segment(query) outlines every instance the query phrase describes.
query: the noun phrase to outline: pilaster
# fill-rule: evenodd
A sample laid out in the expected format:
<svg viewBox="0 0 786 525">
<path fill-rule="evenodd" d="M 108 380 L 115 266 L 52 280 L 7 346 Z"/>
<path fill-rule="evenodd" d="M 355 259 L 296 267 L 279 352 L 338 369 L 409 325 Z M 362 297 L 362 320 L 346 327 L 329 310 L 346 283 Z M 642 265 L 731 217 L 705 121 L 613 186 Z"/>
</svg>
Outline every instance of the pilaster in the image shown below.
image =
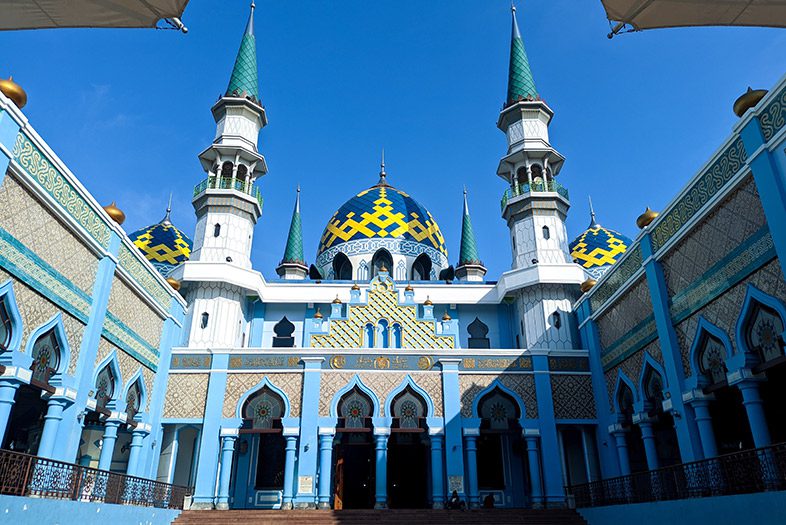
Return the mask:
<svg viewBox="0 0 786 525">
<path fill-rule="evenodd" d="M 457 358 L 440 358 L 440 362 L 442 369 L 443 398 L 445 425 L 445 445 L 446 471 L 448 482 L 448 492 L 457 491 L 460 497 L 466 497 L 466 486 L 464 480 L 464 451 L 462 433 L 462 428 L 458 366 L 461 360 Z"/>
<path fill-rule="evenodd" d="M 298 464 L 297 469 L 296 491 L 293 504 L 297 508 L 315 508 L 317 504 L 317 497 L 315 483 L 317 472 L 319 450 L 318 443 L 318 412 L 321 382 L 321 369 L 324 357 L 310 357 L 302 357 L 304 365 L 304 370 L 301 419 L 300 441 L 297 453 Z"/>
<path fill-rule="evenodd" d="M 559 440 L 557 430 L 552 397 L 551 382 L 548 363 L 548 354 L 533 354 L 533 364 L 536 394 L 537 398 L 541 453 L 544 458 L 552 458 L 554 459 L 543 463 L 542 468 L 544 487 L 545 502 L 547 506 L 553 505 L 557 506 L 564 505 L 565 498 L 561 468 L 561 458 L 558 444 Z"/>
</svg>

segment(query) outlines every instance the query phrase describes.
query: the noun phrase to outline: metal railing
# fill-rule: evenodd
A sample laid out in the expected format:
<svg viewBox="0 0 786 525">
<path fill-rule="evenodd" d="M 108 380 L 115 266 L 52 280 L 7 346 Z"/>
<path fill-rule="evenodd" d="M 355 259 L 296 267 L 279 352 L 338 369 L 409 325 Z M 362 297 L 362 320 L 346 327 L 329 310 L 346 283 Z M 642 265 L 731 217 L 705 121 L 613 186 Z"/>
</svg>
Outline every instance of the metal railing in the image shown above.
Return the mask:
<svg viewBox="0 0 786 525">
<path fill-rule="evenodd" d="M 132 505 L 173 509 L 182 509 L 185 496 L 191 493 L 189 488 L 116 473 L 6 450 L 0 450 L 0 494 L 8 495 L 42 497 L 47 498 Z"/>
<path fill-rule="evenodd" d="M 576 507 L 588 507 L 740 494 L 786 489 L 786 442 L 777 445 L 728 454 L 709 459 L 686 463 L 609 479 L 565 487 L 567 494 L 573 497 Z"/>
<path fill-rule="evenodd" d="M 195 197 L 208 189 L 233 189 L 249 195 L 255 198 L 259 204 L 261 209 L 263 206 L 263 198 L 259 189 L 250 183 L 247 186 L 245 181 L 237 179 L 235 180 L 223 177 L 208 177 L 194 187 L 193 197 Z"/>
<path fill-rule="evenodd" d="M 501 200 L 501 208 L 503 211 L 509 199 L 522 195 L 529 194 L 535 192 L 554 192 L 569 200 L 569 193 L 567 189 L 555 180 L 548 181 L 519 184 L 505 191 Z"/>
</svg>

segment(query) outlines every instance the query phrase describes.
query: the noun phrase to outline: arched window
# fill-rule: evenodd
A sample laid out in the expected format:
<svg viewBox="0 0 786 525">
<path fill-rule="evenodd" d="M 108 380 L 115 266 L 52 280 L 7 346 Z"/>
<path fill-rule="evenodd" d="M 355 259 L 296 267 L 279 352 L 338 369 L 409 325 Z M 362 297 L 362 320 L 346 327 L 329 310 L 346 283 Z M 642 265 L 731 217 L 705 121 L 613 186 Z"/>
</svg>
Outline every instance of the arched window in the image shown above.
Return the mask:
<svg viewBox="0 0 786 525">
<path fill-rule="evenodd" d="M 517 170 L 516 175 L 516 185 L 524 185 L 528 184 L 529 180 L 528 181 L 527 171 L 526 167 L 522 166 Z"/>
<path fill-rule="evenodd" d="M 332 263 L 333 273 L 333 278 L 337 280 L 352 280 L 352 265 L 348 257 L 343 253 L 339 252 L 334 258 Z"/>
<path fill-rule="evenodd" d="M 275 335 L 273 338 L 272 347 L 294 347 L 294 337 L 291 335 L 294 333 L 295 327 L 293 323 L 289 321 L 285 315 L 273 328 Z"/>
<path fill-rule="evenodd" d="M 374 334 L 375 332 L 374 327 L 371 323 L 367 323 L 364 328 L 364 348 L 374 348 Z"/>
<path fill-rule="evenodd" d="M 238 165 L 236 177 L 239 179 L 245 180 L 248 170 L 246 166 L 242 164 Z"/>
<path fill-rule="evenodd" d="M 12 320 L 4 299 L 4 297 L 0 297 L 0 353 L 7 351 L 11 341 L 13 328 L 12 325 Z"/>
<path fill-rule="evenodd" d="M 402 341 L 403 337 L 402 328 L 399 323 L 394 323 L 392 331 L 393 347 L 396 348 L 402 348 Z"/>
<path fill-rule="evenodd" d="M 533 184 L 543 184 L 543 171 L 541 165 L 535 164 L 530 167 L 532 178 Z"/>
<path fill-rule="evenodd" d="M 623 383 L 620 386 L 617 396 L 617 400 L 619 411 L 624 423 L 629 424 L 632 422 L 632 418 L 634 411 L 634 398 L 632 390 L 628 385 Z"/>
<path fill-rule="evenodd" d="M 369 270 L 368 263 L 363 259 L 358 266 L 358 274 L 357 278 L 362 281 L 369 280 Z"/>
<path fill-rule="evenodd" d="M 392 403 L 392 415 L 394 419 L 394 425 L 403 429 L 415 429 L 420 428 L 421 422 L 426 414 L 426 404 L 421 395 L 413 390 L 409 385 L 404 390 L 395 397 Z"/>
<path fill-rule="evenodd" d="M 710 385 L 725 384 L 727 380 L 726 376 L 727 370 L 725 361 L 727 357 L 726 348 L 718 338 L 705 334 L 701 349 L 698 353 L 698 360 L 701 374 L 706 378 Z"/>
<path fill-rule="evenodd" d="M 221 226 L 218 222 L 214 225 L 213 234 L 214 237 L 218 237 L 220 236 Z"/>
<path fill-rule="evenodd" d="M 142 398 L 141 379 L 137 379 L 129 388 L 126 395 L 126 412 L 130 420 L 134 418 L 141 410 Z"/>
<path fill-rule="evenodd" d="M 51 377 L 58 369 L 60 365 L 61 353 L 61 348 L 53 328 L 37 338 L 34 344 L 31 355 L 33 361 L 31 365 L 32 375 L 32 379 L 39 383 L 48 384 Z"/>
<path fill-rule="evenodd" d="M 344 428 L 360 429 L 367 428 L 368 419 L 372 417 L 373 404 L 370 398 L 364 393 L 357 388 L 353 388 L 352 390 L 344 395 L 339 402 L 338 411 L 339 417 L 343 419 Z"/>
<path fill-rule="evenodd" d="M 746 342 L 749 348 L 757 354 L 762 364 L 783 356 L 783 343 L 781 336 L 784 330 L 784 322 L 775 310 L 763 304 L 757 302 L 748 316 L 745 334 Z"/>
<path fill-rule="evenodd" d="M 550 231 L 548 227 L 549 226 L 543 226 L 542 230 L 543 232 L 543 237 L 545 240 L 549 240 L 550 238 Z"/>
<path fill-rule="evenodd" d="M 520 418 L 518 406 L 516 402 L 510 396 L 499 389 L 498 387 L 484 396 L 480 401 L 478 407 L 479 416 L 483 419 L 483 423 L 487 428 L 495 430 L 506 430 L 510 428 L 511 420 L 516 420 Z"/>
<path fill-rule="evenodd" d="M 551 316 L 551 321 L 553 326 L 558 330 L 561 328 L 562 324 L 561 315 L 559 311 L 555 311 Z"/>
<path fill-rule="evenodd" d="M 393 262 L 392 257 L 388 251 L 384 249 L 379 249 L 374 255 L 372 259 L 372 277 L 378 275 L 380 271 L 384 271 L 389 272 L 393 266 Z"/>
<path fill-rule="evenodd" d="M 209 315 L 206 311 L 201 314 L 201 323 L 200 325 L 202 329 L 203 329 L 207 328 L 209 320 Z"/>
<path fill-rule="evenodd" d="M 468 344 L 468 348 L 490 348 L 490 342 L 487 336 L 489 331 L 488 326 L 477 317 L 466 327 L 469 335 Z"/>
<path fill-rule="evenodd" d="M 283 399 L 269 388 L 265 386 L 257 392 L 252 395 L 246 402 L 242 412 L 244 420 L 251 422 L 251 428 L 256 429 L 271 429 L 275 426 L 280 426 L 280 421 L 284 414 L 284 403 Z"/>
<path fill-rule="evenodd" d="M 655 369 L 648 365 L 643 384 L 643 392 L 646 400 L 652 404 L 657 409 L 662 407 L 662 402 L 664 399 L 664 386 L 662 377 Z"/>
<path fill-rule="evenodd" d="M 375 348 L 389 348 L 389 324 L 387 320 L 383 319 L 378 322 L 376 330 L 376 341 Z"/>
<path fill-rule="evenodd" d="M 96 379 L 95 390 L 95 398 L 97 409 L 105 409 L 114 396 L 115 386 L 116 379 L 112 370 L 108 364 L 100 370 Z"/>
<path fill-rule="evenodd" d="M 395 277 L 396 280 L 401 281 L 406 280 L 406 266 L 403 260 L 400 260 L 396 266 Z"/>
<path fill-rule="evenodd" d="M 430 280 L 430 275 L 432 268 L 432 260 L 425 254 L 421 254 L 416 259 L 412 267 L 412 280 L 417 281 L 426 281 Z"/>
<path fill-rule="evenodd" d="M 232 178 L 233 166 L 232 162 L 227 161 L 223 163 L 221 171 L 221 177 L 226 179 L 230 179 Z"/>
</svg>

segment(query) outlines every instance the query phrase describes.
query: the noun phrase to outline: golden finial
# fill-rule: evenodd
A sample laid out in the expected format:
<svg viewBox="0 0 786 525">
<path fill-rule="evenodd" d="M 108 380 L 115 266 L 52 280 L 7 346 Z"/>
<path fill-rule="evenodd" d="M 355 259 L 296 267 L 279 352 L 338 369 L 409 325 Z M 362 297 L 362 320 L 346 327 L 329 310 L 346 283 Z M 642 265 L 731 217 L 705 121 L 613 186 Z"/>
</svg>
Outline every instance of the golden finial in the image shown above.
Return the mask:
<svg viewBox="0 0 786 525">
<path fill-rule="evenodd" d="M 755 107 L 762 99 L 767 94 L 767 90 L 760 89 L 754 90 L 750 87 L 748 87 L 747 91 L 736 100 L 733 105 L 733 111 L 738 117 L 742 117 L 748 109 Z"/>
<path fill-rule="evenodd" d="M 351 289 L 355 291 L 360 290 L 360 288 L 358 284 L 356 283 L 355 282 L 351 288 Z"/>
<path fill-rule="evenodd" d="M 103 208 L 113 221 L 119 225 L 123 224 L 126 218 L 124 212 L 117 207 L 115 201 L 112 201 L 112 203 L 108 205 L 103 207 Z"/>
<path fill-rule="evenodd" d="M 166 281 L 175 291 L 179 291 L 181 287 L 181 283 L 177 280 L 171 277 L 166 277 Z"/>
<path fill-rule="evenodd" d="M 10 75 L 8 79 L 0 79 L 0 91 L 6 96 L 13 101 L 16 106 L 21 109 L 27 104 L 27 95 L 23 88 L 20 85 L 13 81 L 13 77 Z"/>
<path fill-rule="evenodd" d="M 652 223 L 655 218 L 660 214 L 654 211 L 647 207 L 644 213 L 639 216 L 636 221 L 637 226 L 641 229 L 645 228 L 647 226 Z"/>
<path fill-rule="evenodd" d="M 323 314 L 322 316 L 319 306 L 314 314 L 314 318 L 317 319 L 321 319 L 323 318 Z"/>
<path fill-rule="evenodd" d="M 442 321 L 450 321 L 451 319 L 450 315 L 449 315 L 447 310 L 446 310 L 442 318 Z"/>
<path fill-rule="evenodd" d="M 332 302 L 332 304 L 342 304 L 342 301 L 339 299 L 338 294 L 337 294 L 335 298 Z"/>
<path fill-rule="evenodd" d="M 388 272 L 388 268 L 383 263 L 380 267 L 379 271 L 382 272 Z"/>
<path fill-rule="evenodd" d="M 425 305 L 423 306 L 431 306 L 433 304 L 431 300 L 430 301 L 430 296 L 427 296 L 427 298 L 423 304 Z"/>
<path fill-rule="evenodd" d="M 584 293 L 588 292 L 591 289 L 595 286 L 597 282 L 596 280 L 592 278 L 588 278 L 588 279 L 581 283 L 580 288 L 581 292 Z"/>
<path fill-rule="evenodd" d="M 409 282 L 405 288 L 405 291 L 408 292 L 412 292 L 414 289 L 411 285 Z"/>
</svg>

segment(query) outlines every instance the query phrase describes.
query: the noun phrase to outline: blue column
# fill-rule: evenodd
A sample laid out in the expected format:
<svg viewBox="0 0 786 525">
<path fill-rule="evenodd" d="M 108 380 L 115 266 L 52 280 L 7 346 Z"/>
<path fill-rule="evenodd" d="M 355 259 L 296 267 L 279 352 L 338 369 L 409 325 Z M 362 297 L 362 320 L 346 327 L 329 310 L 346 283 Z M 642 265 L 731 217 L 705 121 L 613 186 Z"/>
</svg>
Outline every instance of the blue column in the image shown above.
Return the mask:
<svg viewBox="0 0 786 525">
<path fill-rule="evenodd" d="M 621 474 L 623 476 L 631 475 L 630 466 L 625 430 L 617 429 L 612 434 L 615 439 L 615 443 L 617 451 Z"/>
<path fill-rule="evenodd" d="M 763 401 L 760 396 L 758 381 L 748 380 L 744 380 L 736 385 L 742 393 L 744 406 L 747 414 L 755 446 L 756 448 L 767 446 L 771 444 L 771 439 L 767 423 L 763 405 Z"/>
<path fill-rule="evenodd" d="M 220 427 L 227 376 L 229 360 L 229 354 L 217 353 L 212 356 L 211 371 L 208 386 L 207 399 L 200 438 L 195 487 L 192 509 L 210 509 L 214 507 L 214 499 L 216 492 L 216 483 L 220 451 Z"/>
<path fill-rule="evenodd" d="M 479 507 L 479 497 L 477 471 L 477 447 L 478 429 L 465 429 L 464 442 L 464 446 L 466 454 L 467 468 L 467 477 L 469 508 L 475 508 Z"/>
<path fill-rule="evenodd" d="M 14 402 L 15 395 L 20 383 L 17 379 L 12 379 L 0 378 L 0 443 L 4 439 L 5 433 L 10 415 Z"/>
<path fill-rule="evenodd" d="M 142 449 L 144 439 L 149 433 L 147 428 L 136 427 L 132 432 L 132 438 L 129 447 L 129 457 L 127 467 L 127 474 L 131 476 L 139 476 L 139 461 Z"/>
<path fill-rule="evenodd" d="M 321 369 L 324 357 L 310 357 L 302 357 L 304 365 L 302 404 L 300 423 L 300 437 L 297 452 L 297 479 L 295 484 L 297 491 L 294 498 L 293 505 L 299 508 L 315 508 L 317 504 L 317 496 L 314 484 L 317 474 L 318 457 L 319 453 L 318 438 L 319 407 L 321 376 Z"/>
<path fill-rule="evenodd" d="M 448 493 L 456 489 L 461 499 L 466 497 L 466 486 L 464 482 L 464 459 L 462 429 L 462 423 L 458 367 L 462 359 L 456 358 L 439 358 L 442 369 L 443 398 L 445 429 L 445 461 L 448 484 Z"/>
<path fill-rule="evenodd" d="M 220 468 L 218 490 L 216 505 L 217 509 L 225 510 L 229 508 L 229 490 L 231 478 L 233 457 L 234 453 L 235 443 L 237 439 L 237 435 L 233 434 L 228 435 L 226 434 L 221 436 L 221 449 Z"/>
<path fill-rule="evenodd" d="M 775 247 L 782 270 L 786 274 L 786 173 L 779 171 L 777 161 L 774 154 L 766 147 L 762 147 L 765 143 L 758 117 L 756 117 L 745 123 L 740 132 L 740 136 L 744 144 L 750 166 Z"/>
<path fill-rule="evenodd" d="M 544 462 L 542 469 L 545 502 L 548 507 L 550 503 L 561 507 L 565 502 L 561 457 L 552 397 L 551 376 L 549 372 L 547 352 L 537 353 L 532 353 L 538 412 L 538 421 L 540 433 L 540 445 L 543 458 L 554 458 L 553 461 Z"/>
<path fill-rule="evenodd" d="M 648 469 L 653 470 L 659 468 L 655 438 L 652 422 L 646 420 L 642 420 L 638 424 L 641 430 L 642 435 L 642 439 L 644 446 Z"/>
<path fill-rule="evenodd" d="M 180 429 L 179 425 L 174 425 L 172 443 L 171 447 L 170 464 L 167 479 L 167 483 L 172 484 L 174 481 L 175 470 L 177 462 L 177 458 L 179 450 L 179 435 Z"/>
<path fill-rule="evenodd" d="M 55 445 L 58 428 L 63 418 L 63 411 L 73 401 L 62 397 L 50 397 L 47 402 L 47 411 L 44 417 L 44 424 L 39 444 L 37 455 L 46 458 L 51 458 Z"/>
<path fill-rule="evenodd" d="M 374 509 L 382 509 L 387 508 L 387 473 L 386 469 L 387 465 L 387 451 L 388 433 L 383 434 L 375 434 L 376 468 L 375 478 L 376 482 L 375 499 Z M 384 429 L 386 432 L 390 429 Z"/>
<path fill-rule="evenodd" d="M 716 441 L 712 424 L 712 420 L 709 409 L 709 405 L 710 401 L 706 399 L 695 399 L 692 404 L 698 429 L 703 451 L 703 455 L 705 459 L 709 459 L 718 455 Z"/>
<path fill-rule="evenodd" d="M 444 476 L 443 457 L 443 436 L 439 434 L 431 434 L 431 460 L 432 482 L 432 506 L 435 510 L 444 508 L 445 497 L 445 493 L 443 481 Z"/>
<path fill-rule="evenodd" d="M 282 508 L 290 510 L 293 506 L 294 482 L 295 472 L 295 463 L 297 447 L 297 436 L 285 436 L 286 441 L 285 450 L 285 464 Z"/>
<path fill-rule="evenodd" d="M 99 460 L 98 469 L 103 470 L 110 470 L 113 455 L 119 427 L 122 422 L 120 420 L 111 418 L 105 421 L 104 433 L 102 439 L 102 445 Z"/>
<path fill-rule="evenodd" d="M 319 439 L 319 469 L 318 504 L 318 508 L 323 509 L 330 509 L 330 504 L 332 473 L 332 469 L 333 433 L 322 433 L 320 430 Z"/>
<path fill-rule="evenodd" d="M 701 459 L 700 444 L 692 415 L 683 405 L 682 396 L 684 385 L 684 370 L 682 364 L 681 351 L 672 322 L 669 306 L 670 300 L 664 274 L 661 265 L 653 256 L 650 234 L 646 232 L 640 239 L 640 243 L 647 281 L 649 289 L 659 343 L 662 351 L 667 383 L 666 390 L 672 411 L 683 415 L 674 418 L 681 458 L 683 462 L 689 462 Z"/>
<path fill-rule="evenodd" d="M 543 491 L 541 479 L 540 456 L 538 444 L 538 435 L 529 435 L 525 429 L 525 438 L 527 449 L 527 455 L 529 472 L 531 487 L 531 503 L 533 508 L 542 508 L 543 504 Z"/>
</svg>

